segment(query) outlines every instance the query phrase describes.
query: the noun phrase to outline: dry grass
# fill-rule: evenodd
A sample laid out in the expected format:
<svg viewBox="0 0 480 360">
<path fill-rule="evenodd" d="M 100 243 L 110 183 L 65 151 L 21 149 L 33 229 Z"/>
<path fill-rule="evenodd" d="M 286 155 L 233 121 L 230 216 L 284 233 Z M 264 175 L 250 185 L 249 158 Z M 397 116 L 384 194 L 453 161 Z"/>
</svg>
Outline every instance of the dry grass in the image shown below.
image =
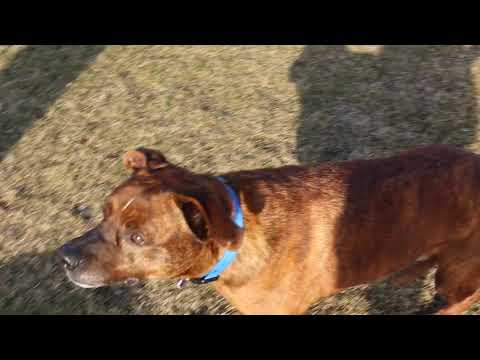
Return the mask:
<svg viewBox="0 0 480 360">
<path fill-rule="evenodd" d="M 192 287 L 179 291 L 170 283 L 148 283 L 135 288 L 79 289 L 68 283 L 53 261 L 51 251 L 98 220 L 103 198 L 125 175 L 118 158 L 123 151 L 142 145 L 161 149 L 172 161 L 198 171 L 221 172 L 229 170 L 337 159 L 378 156 L 414 145 L 438 142 L 478 149 L 477 127 L 480 95 L 479 48 L 460 46 L 379 46 L 366 48 L 337 46 L 235 46 L 225 47 L 209 46 L 19 46 L 0 48 L 0 234 L 0 313 L 167 314 L 232 313 L 233 309 L 207 287 Z M 320 302 L 311 311 L 315 313 L 422 313 L 433 304 L 431 275 L 409 287 L 398 290 L 385 282 L 378 285 L 353 289 Z M 88 222 L 75 215 L 72 210 L 76 204 L 87 204 L 93 208 L 94 217 Z"/>
</svg>

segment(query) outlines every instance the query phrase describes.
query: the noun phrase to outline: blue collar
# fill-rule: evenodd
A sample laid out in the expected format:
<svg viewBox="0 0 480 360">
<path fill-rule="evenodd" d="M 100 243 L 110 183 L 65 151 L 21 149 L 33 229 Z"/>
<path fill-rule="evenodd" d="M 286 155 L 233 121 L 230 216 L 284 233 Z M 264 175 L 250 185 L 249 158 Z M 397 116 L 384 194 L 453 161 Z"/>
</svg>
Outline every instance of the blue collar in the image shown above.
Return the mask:
<svg viewBox="0 0 480 360">
<path fill-rule="evenodd" d="M 217 280 L 222 272 L 233 262 L 237 255 L 236 251 L 225 250 L 225 251 L 222 257 L 213 268 L 209 270 L 206 274 L 199 278 L 189 280 L 195 284 L 203 284 Z M 226 181 L 223 177 L 217 177 L 225 186 L 233 205 L 233 221 L 239 228 L 244 229 L 244 224 L 243 213 L 240 204 L 239 198 L 231 186 L 228 185 Z M 178 287 L 182 287 L 185 281 L 186 280 L 180 280 L 177 284 Z"/>
</svg>

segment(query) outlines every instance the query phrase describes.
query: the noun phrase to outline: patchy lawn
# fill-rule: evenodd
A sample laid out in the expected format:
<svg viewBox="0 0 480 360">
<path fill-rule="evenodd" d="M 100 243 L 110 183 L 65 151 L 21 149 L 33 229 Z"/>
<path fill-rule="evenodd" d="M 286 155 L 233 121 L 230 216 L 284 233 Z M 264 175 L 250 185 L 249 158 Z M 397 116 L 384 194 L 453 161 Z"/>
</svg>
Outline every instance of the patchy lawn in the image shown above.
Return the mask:
<svg viewBox="0 0 480 360">
<path fill-rule="evenodd" d="M 52 251 L 67 240 L 81 233 L 98 220 L 103 199 L 127 174 L 118 160 L 124 151 L 141 145 L 161 149 L 171 161 L 198 171 L 221 172 L 239 169 L 385 155 L 410 146 L 432 143 L 447 143 L 480 151 L 477 132 L 480 91 L 480 49 L 472 46 L 120 46 L 1 46 L 0 51 L 0 234 L 0 313 L 157 314 L 223 314 L 235 312 L 222 298 L 207 287 L 189 287 L 178 291 L 171 282 L 150 282 L 131 288 L 79 289 L 68 283 L 53 259 Z M 323 300 L 312 308 L 313 314 L 422 313 L 435 306 L 431 274 L 410 287 L 398 289 L 386 282 L 373 286 L 361 286 Z M 74 209 L 79 205 L 91 207 L 92 218 L 84 220 Z"/>
</svg>

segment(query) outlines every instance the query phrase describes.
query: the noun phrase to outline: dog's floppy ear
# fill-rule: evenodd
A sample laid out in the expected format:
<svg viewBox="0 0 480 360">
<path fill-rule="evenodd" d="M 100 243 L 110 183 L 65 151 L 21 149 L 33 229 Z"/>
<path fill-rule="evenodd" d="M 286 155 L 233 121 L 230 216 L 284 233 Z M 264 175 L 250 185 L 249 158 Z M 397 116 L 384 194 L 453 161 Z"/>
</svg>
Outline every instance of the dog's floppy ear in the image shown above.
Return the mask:
<svg viewBox="0 0 480 360">
<path fill-rule="evenodd" d="M 240 245 L 243 233 L 243 229 L 239 228 L 232 220 L 231 213 L 231 205 L 217 193 L 213 190 L 198 187 L 178 192 L 174 194 L 175 200 L 192 232 L 202 241 L 211 240 L 215 241 L 225 248 L 232 250 L 237 249 Z"/>
<path fill-rule="evenodd" d="M 147 169 L 154 170 L 162 168 L 168 165 L 167 161 L 163 154 L 158 151 L 152 149 L 142 148 L 137 148 L 136 150 L 128 151 L 123 155 L 123 162 L 124 166 L 128 169 L 135 170 Z"/>
</svg>

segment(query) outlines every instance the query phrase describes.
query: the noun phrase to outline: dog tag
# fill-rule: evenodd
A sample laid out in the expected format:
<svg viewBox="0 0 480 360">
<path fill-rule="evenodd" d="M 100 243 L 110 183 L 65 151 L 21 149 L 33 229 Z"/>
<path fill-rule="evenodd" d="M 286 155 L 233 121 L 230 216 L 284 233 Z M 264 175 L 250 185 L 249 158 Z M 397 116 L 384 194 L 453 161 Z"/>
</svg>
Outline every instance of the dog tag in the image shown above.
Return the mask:
<svg viewBox="0 0 480 360">
<path fill-rule="evenodd" d="M 176 284 L 176 286 L 179 290 L 180 289 L 187 285 L 188 281 L 187 279 L 183 279 L 179 280 Z"/>
</svg>

